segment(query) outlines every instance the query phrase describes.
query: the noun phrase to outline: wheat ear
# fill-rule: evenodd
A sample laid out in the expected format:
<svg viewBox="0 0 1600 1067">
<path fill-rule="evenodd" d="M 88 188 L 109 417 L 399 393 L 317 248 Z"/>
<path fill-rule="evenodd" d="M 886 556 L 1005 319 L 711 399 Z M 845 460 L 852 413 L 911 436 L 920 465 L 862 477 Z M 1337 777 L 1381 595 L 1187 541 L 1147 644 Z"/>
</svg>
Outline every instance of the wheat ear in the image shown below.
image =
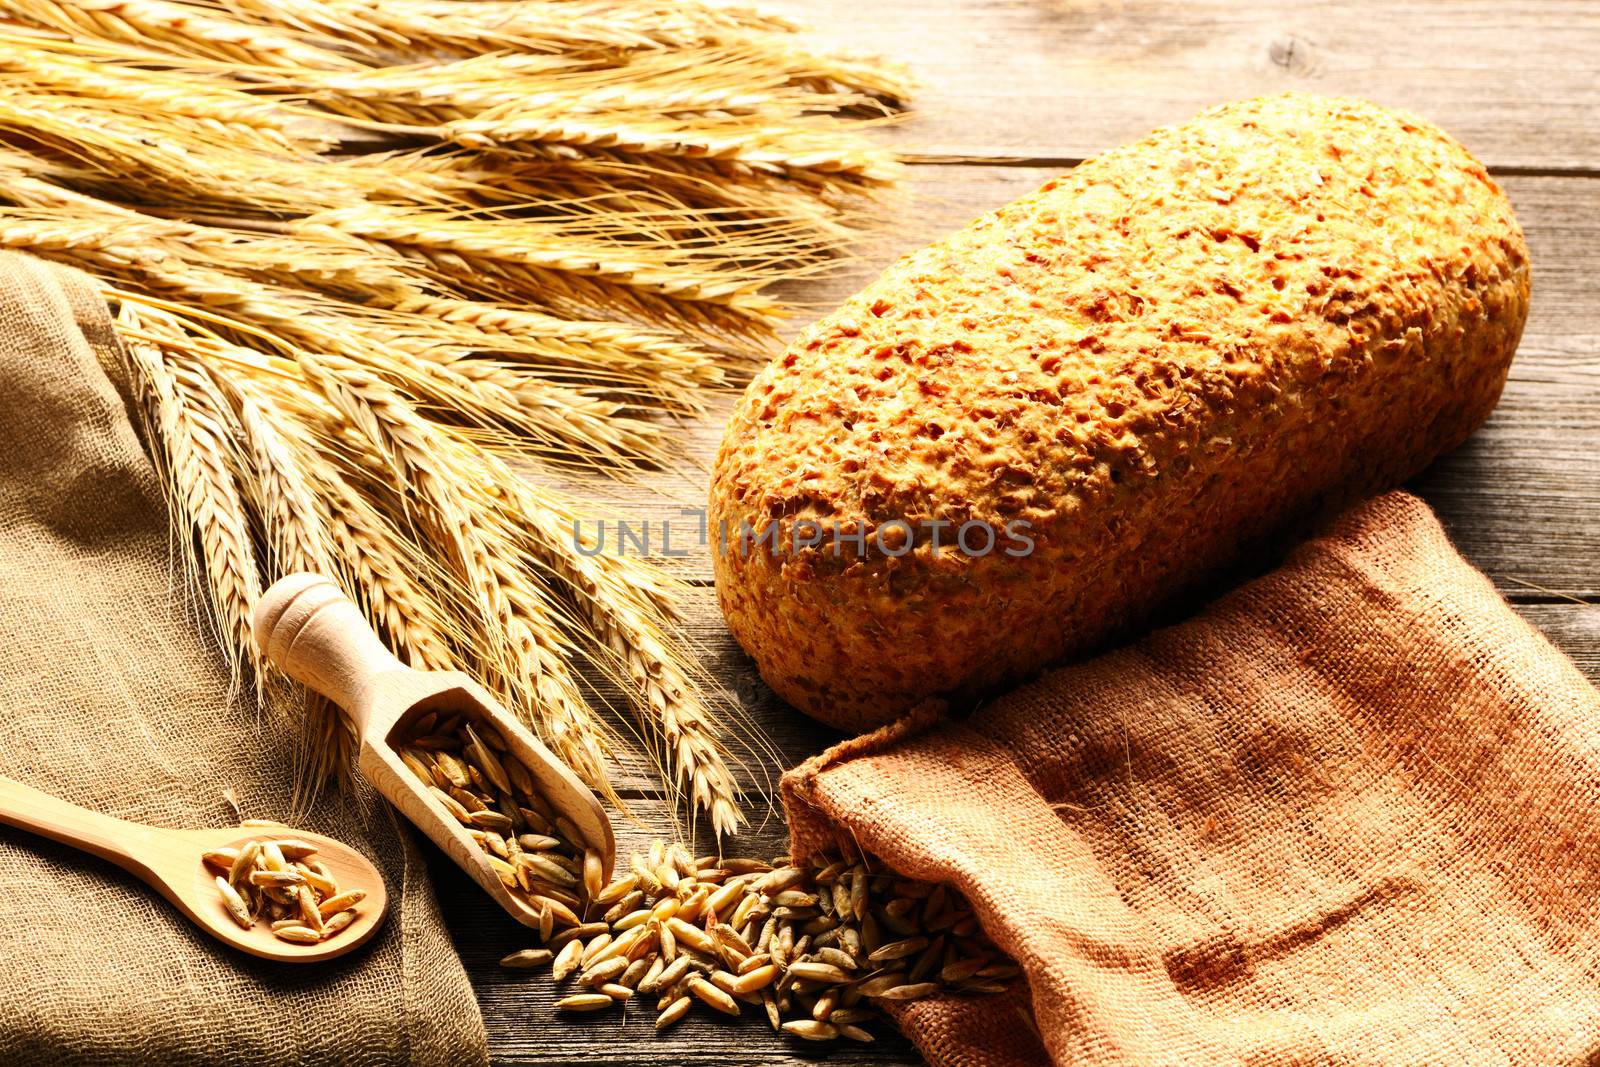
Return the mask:
<svg viewBox="0 0 1600 1067">
<path fill-rule="evenodd" d="M 170 49 L 184 55 L 269 66 L 356 67 L 355 61 L 328 50 L 312 47 L 290 36 L 261 25 L 249 26 L 228 18 L 212 16 L 199 7 L 156 0 L 2 0 L 0 10 L 23 21 L 77 35 Z"/>
<path fill-rule="evenodd" d="M 346 586 L 357 590 L 357 601 L 364 604 L 370 617 L 405 663 L 415 668 L 429 670 L 457 669 L 461 664 L 459 656 L 451 650 L 457 636 L 448 605 L 442 604 L 420 577 L 430 570 L 403 533 L 381 514 L 327 459 L 318 456 L 309 469 L 334 550 L 338 571 L 347 577 Z"/>
<path fill-rule="evenodd" d="M 304 376 L 388 460 L 397 494 L 416 507 L 435 542 L 449 549 L 450 565 L 469 593 L 478 617 L 477 636 L 487 649 L 482 664 L 501 678 L 503 686 L 522 698 L 513 705 L 529 717 L 547 742 L 584 779 L 616 800 L 604 771 L 608 752 L 605 730 L 590 713 L 562 650 L 566 642 L 542 595 L 511 565 L 518 555 L 499 530 L 467 505 L 457 481 L 472 456 L 444 430 L 423 420 L 394 388 L 353 362 L 334 356 L 301 355 L 298 361 Z"/>
<path fill-rule="evenodd" d="M 726 834 L 740 825 L 726 714 L 679 645 L 667 584 L 643 561 L 591 558 L 566 538 L 573 509 L 546 485 L 521 483 L 502 455 L 536 459 L 535 480 L 564 463 L 617 469 L 665 454 L 666 427 L 648 414 L 694 412 L 755 347 L 769 343 L 787 310 L 771 287 L 815 272 L 855 245 L 866 208 L 897 172 L 893 157 L 866 138 L 903 86 L 888 67 L 807 52 L 782 20 L 699 0 L 474 0 L 0 0 L 0 15 L 54 32 L 0 31 L 0 241 L 92 270 L 115 295 L 174 510 L 236 673 L 258 657 L 245 624 L 262 580 L 291 567 L 334 571 L 405 660 L 477 673 L 591 783 L 604 790 L 613 735 L 575 672 L 591 660 L 629 691 L 640 728 L 673 795 Z M 340 762 L 349 727 L 315 708 L 310 744 L 329 763 Z M 417 138 L 372 152 L 368 133 Z M 361 130 L 357 153 L 333 153 Z"/>
<path fill-rule="evenodd" d="M 234 683 L 238 685 L 244 660 L 259 671 L 261 656 L 250 631 L 254 610 L 261 593 L 260 575 L 251 542 L 248 513 L 234 473 L 233 434 L 220 420 L 220 412 L 209 393 L 213 388 L 202 365 L 192 363 L 175 368 L 174 359 L 155 345 L 133 341 L 125 346 L 153 430 L 152 439 L 159 442 L 170 503 L 194 535 L 199 557 L 193 565 L 204 576 L 215 621 L 227 639 L 221 642 Z M 132 312 L 124 309 L 121 320 L 125 326 L 140 326 Z"/>
<path fill-rule="evenodd" d="M 337 574 L 333 543 L 316 503 L 312 485 L 284 432 L 284 416 L 267 391 L 247 377 L 234 381 L 240 428 L 249 454 L 269 556 L 269 573 L 274 577 L 297 572 Z M 295 754 L 294 802 L 298 810 L 310 810 L 326 783 L 347 781 L 343 772 L 352 765 L 358 744 L 354 725 L 344 711 L 320 694 L 308 689 L 304 695 L 304 722 Z"/>
<path fill-rule="evenodd" d="M 517 516 L 529 550 L 546 567 L 562 577 L 590 629 L 610 653 L 622 683 L 628 688 L 646 738 L 653 744 L 692 821 L 697 812 L 705 812 L 718 836 L 735 834 L 742 822 L 737 784 L 727 765 L 727 751 L 711 711 L 701 696 L 703 688 L 687 675 L 667 645 L 661 577 L 652 569 L 620 556 L 591 553 L 594 547 L 577 544 L 576 514 L 532 493 L 514 480 L 495 481 L 510 499 L 505 503 Z"/>
</svg>

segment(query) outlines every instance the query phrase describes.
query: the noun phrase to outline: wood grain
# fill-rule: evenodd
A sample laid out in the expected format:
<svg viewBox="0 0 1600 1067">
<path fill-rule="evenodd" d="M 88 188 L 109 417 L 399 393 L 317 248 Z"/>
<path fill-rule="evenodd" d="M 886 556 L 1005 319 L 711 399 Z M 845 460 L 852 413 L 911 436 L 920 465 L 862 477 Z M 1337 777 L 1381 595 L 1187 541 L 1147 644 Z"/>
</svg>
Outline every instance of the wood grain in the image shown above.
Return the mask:
<svg viewBox="0 0 1600 1067">
<path fill-rule="evenodd" d="M 894 134 L 905 148 L 945 156 L 1059 161 L 1080 159 L 1226 100 L 1287 90 L 1356 95 L 1409 110 L 1450 130 L 1492 167 L 1594 170 L 1600 166 L 1600 121 L 1593 88 L 1600 83 L 1600 14 L 1589 0 L 1462 0 L 1263 3 L 1258 0 L 942 0 L 936 4 L 917 0 L 793 0 L 778 6 L 819 29 L 818 38 L 840 47 L 904 58 L 923 83 L 915 117 Z"/>
</svg>

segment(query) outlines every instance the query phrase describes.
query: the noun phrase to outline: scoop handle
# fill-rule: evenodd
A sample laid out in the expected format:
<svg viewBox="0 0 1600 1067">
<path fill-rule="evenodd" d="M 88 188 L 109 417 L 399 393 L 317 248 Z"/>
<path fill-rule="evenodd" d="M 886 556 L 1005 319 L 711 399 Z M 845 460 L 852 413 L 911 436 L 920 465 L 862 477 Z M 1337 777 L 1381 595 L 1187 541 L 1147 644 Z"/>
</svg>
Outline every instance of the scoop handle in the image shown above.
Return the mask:
<svg viewBox="0 0 1600 1067">
<path fill-rule="evenodd" d="M 255 640 L 270 661 L 292 679 L 311 688 L 343 708 L 363 729 L 370 712 L 370 700 L 378 677 L 395 671 L 410 672 L 379 639 L 364 615 L 332 579 L 313 573 L 294 573 L 281 578 L 268 588 L 258 604 L 253 623 Z"/>
</svg>

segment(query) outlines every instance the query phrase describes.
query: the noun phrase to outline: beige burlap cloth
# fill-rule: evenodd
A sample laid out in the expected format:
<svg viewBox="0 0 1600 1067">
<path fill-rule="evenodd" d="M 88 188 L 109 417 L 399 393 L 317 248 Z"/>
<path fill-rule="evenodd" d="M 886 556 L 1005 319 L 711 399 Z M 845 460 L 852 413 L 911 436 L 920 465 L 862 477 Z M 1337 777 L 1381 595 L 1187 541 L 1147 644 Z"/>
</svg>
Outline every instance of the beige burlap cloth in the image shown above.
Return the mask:
<svg viewBox="0 0 1600 1067">
<path fill-rule="evenodd" d="M 293 732 L 285 716 L 227 701 L 228 678 L 174 561 L 159 483 L 131 423 L 107 310 L 86 278 L 17 255 L 0 256 L 0 772 L 102 812 L 170 828 L 230 824 L 221 790 L 232 787 L 248 815 L 279 819 L 288 815 Z M 145 886 L 106 863 L 0 826 L 0 1055 L 6 1063 L 99 1064 L 472 1064 L 486 1062 L 483 1026 L 470 988 L 445 931 L 418 852 L 381 803 L 369 795 L 325 801 L 302 825 L 343 838 L 378 862 L 388 881 L 392 913 L 373 945 L 337 962 L 296 968 L 256 960 L 212 942 Z"/>
<path fill-rule="evenodd" d="M 1010 694 L 959 725 L 908 722 L 846 744 L 790 773 L 784 791 L 800 851 L 845 832 L 904 874 L 956 884 L 971 898 L 993 938 L 1023 965 L 1031 986 L 1015 998 L 943 999 L 905 1005 L 900 1020 L 934 1064 L 1343 1065 L 1594 1064 L 1600 1032 L 1600 697 L 1566 658 L 1512 612 L 1487 581 L 1456 554 L 1426 506 L 1398 493 L 1358 506 L 1275 572 L 1226 596 L 1195 619 Z M 1018 1015 L 1030 999 L 1037 1039 Z"/>
</svg>

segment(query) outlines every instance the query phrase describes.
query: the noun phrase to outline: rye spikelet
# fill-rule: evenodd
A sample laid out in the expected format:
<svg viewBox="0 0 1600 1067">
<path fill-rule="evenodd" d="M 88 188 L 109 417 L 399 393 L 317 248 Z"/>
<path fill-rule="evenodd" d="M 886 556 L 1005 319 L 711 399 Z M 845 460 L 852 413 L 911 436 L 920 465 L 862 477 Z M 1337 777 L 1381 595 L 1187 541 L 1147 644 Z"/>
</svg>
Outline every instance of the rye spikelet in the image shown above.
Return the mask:
<svg viewBox="0 0 1600 1067">
<path fill-rule="evenodd" d="M 703 411 L 708 392 L 737 380 L 790 311 L 772 287 L 826 271 L 851 249 L 898 166 L 869 136 L 908 92 L 903 72 L 880 62 L 813 53 L 783 20 L 699 0 L 0 0 L 11 27 L 0 34 L 0 247 L 30 251 L 95 273 L 115 307 L 175 515 L 235 677 L 263 680 L 248 623 L 263 584 L 290 570 L 333 574 L 402 658 L 416 667 L 465 669 L 482 679 L 592 785 L 614 797 L 607 771 L 625 739 L 579 668 L 603 671 L 628 697 L 638 738 L 660 765 L 665 789 L 725 835 L 742 823 L 732 764 L 736 711 L 712 698 L 672 622 L 677 589 L 646 561 L 580 552 L 573 526 L 587 508 L 549 487 L 575 470 L 616 475 L 674 458 L 670 419 Z M 337 712 L 312 702 L 307 713 L 308 767 L 326 770 L 347 761 L 352 734 Z"/>
</svg>

